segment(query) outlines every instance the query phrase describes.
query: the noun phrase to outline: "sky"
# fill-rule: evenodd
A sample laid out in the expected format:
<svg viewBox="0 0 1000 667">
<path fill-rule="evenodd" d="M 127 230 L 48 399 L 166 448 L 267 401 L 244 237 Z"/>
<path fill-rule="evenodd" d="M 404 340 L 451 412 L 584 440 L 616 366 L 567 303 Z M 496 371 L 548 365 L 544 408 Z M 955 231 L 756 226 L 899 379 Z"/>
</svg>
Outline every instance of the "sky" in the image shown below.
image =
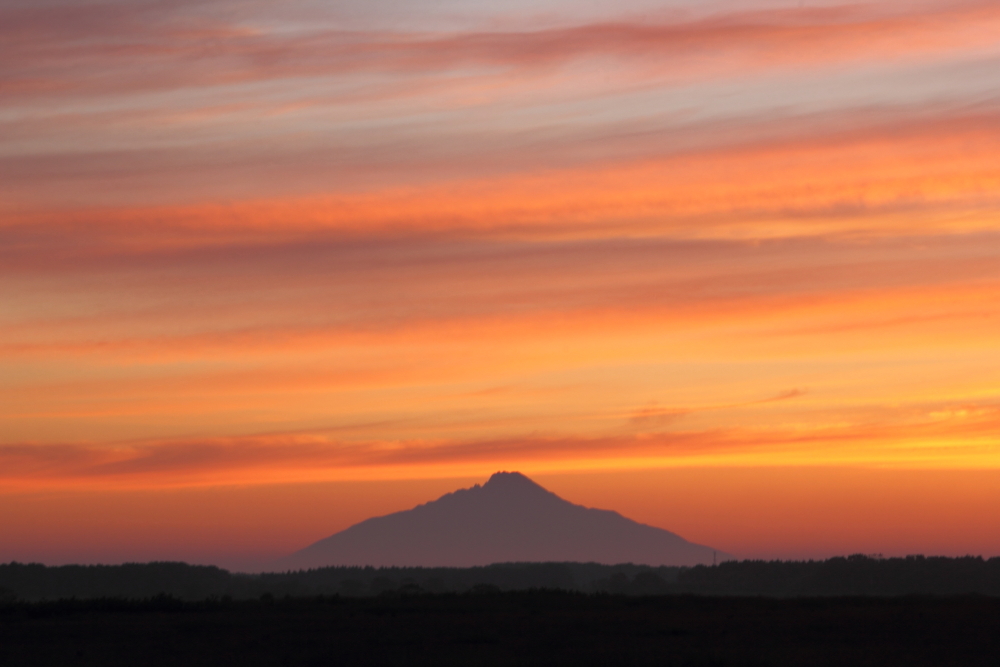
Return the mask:
<svg viewBox="0 0 1000 667">
<path fill-rule="evenodd" d="M 992 0 L 771 1 L 767 0 L 476 0 L 107 0 L 0 0 L 0 559 L 55 563 L 179 559 L 251 570 L 370 516 L 401 510 L 504 470 L 519 470 L 572 502 L 602 507 L 746 558 L 818 558 L 851 553 L 1000 555 L 1000 120 L 1000 6 Z"/>
</svg>

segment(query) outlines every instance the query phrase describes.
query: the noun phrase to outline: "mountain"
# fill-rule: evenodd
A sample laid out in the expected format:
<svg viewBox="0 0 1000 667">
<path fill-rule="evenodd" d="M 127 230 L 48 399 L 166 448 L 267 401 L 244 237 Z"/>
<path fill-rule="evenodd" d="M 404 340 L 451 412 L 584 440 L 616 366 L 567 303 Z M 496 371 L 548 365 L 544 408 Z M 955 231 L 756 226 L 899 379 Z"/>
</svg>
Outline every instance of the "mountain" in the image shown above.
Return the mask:
<svg viewBox="0 0 1000 667">
<path fill-rule="evenodd" d="M 613 564 L 630 562 L 651 565 L 695 565 L 729 557 L 706 546 L 690 543 L 674 533 L 633 521 L 613 511 L 588 508 L 570 503 L 517 472 L 497 472 L 484 485 L 455 491 L 415 508 L 363 521 L 285 558 L 276 564 L 281 570 L 314 568 L 335 565 L 410 566 L 448 566 L 463 567 L 502 562 L 522 562 L 569 561 Z"/>
</svg>

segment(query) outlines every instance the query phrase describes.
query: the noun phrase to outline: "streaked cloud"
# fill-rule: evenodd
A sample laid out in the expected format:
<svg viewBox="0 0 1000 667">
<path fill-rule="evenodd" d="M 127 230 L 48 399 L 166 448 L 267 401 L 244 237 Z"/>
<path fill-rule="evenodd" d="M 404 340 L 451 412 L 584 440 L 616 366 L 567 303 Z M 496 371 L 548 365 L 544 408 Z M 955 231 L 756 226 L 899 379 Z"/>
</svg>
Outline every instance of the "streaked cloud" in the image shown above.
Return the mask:
<svg viewBox="0 0 1000 667">
<path fill-rule="evenodd" d="M 356 72 L 433 73 L 470 67 L 501 68 L 547 67 L 580 58 L 623 57 L 650 62 L 650 69 L 713 70 L 733 75 L 733 67 L 790 64 L 800 68 L 849 59 L 917 56 L 992 47 L 1000 12 L 991 2 L 944 3 L 923 7 L 879 4 L 748 10 L 679 22 L 605 23 L 535 30 L 453 33 L 333 30 L 323 25 L 295 30 L 267 29 L 199 14 L 191 4 L 118 3 L 7 8 L 0 13 L 5 36 L 3 54 L 9 57 L 5 84 L 14 91 L 51 93 L 60 90 L 86 90 L 101 93 L 230 84 L 301 76 L 333 76 Z M 65 76 L 71 70 L 83 77 Z"/>
<path fill-rule="evenodd" d="M 829 425 L 806 432 L 797 427 L 729 428 L 700 431 L 682 430 L 589 438 L 528 436 L 478 441 L 433 440 L 366 442 L 338 441 L 334 434 L 318 432 L 258 435 L 232 438 L 198 438 L 98 446 L 77 444 L 47 445 L 0 445 L 3 478 L 13 491 L 64 486 L 70 488 L 151 488 L 193 485 L 298 483 L 362 478 L 417 478 L 506 465 L 511 463 L 528 470 L 584 470 L 629 468 L 642 461 L 646 467 L 668 465 L 896 465 L 931 469 L 995 468 L 998 446 L 993 439 L 1000 414 L 996 403 L 982 405 L 942 405 L 918 415 L 896 415 L 904 419 L 892 425 L 863 423 Z"/>
</svg>

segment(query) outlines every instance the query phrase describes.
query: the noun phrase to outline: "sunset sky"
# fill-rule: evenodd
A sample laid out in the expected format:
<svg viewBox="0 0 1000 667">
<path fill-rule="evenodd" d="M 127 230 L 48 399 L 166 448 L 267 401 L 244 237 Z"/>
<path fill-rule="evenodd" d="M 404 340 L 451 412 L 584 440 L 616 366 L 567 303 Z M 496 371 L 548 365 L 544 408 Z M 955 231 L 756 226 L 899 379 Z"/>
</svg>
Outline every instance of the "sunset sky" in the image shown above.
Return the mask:
<svg viewBox="0 0 1000 667">
<path fill-rule="evenodd" d="M 742 557 L 816 558 L 857 552 L 1000 556 L 1000 4 L 993 0 L 883 0 L 854 3 L 807 0 L 199 0 L 0 0 L 0 559 L 51 563 L 178 559 L 252 569 L 370 516 L 408 508 L 503 470 L 519 470 L 572 502 L 606 508 Z"/>
</svg>

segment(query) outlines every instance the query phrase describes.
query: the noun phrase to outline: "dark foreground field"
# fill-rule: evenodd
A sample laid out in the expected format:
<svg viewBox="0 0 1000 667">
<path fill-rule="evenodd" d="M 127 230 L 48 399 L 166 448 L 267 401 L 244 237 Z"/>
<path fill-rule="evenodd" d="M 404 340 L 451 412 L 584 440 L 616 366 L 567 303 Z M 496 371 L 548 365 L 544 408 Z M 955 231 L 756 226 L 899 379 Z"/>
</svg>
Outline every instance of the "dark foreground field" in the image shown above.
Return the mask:
<svg viewBox="0 0 1000 667">
<path fill-rule="evenodd" d="M 771 599 L 680 596 L 639 597 L 536 591 L 503 593 L 485 591 L 469 594 L 389 595 L 372 598 L 301 598 L 231 601 L 183 602 L 165 597 L 139 602 L 104 600 L 9 604 L 0 608 L 0 665 L 542 665 L 959 665 L 1000 665 L 1000 599 L 977 597 Z"/>
</svg>

